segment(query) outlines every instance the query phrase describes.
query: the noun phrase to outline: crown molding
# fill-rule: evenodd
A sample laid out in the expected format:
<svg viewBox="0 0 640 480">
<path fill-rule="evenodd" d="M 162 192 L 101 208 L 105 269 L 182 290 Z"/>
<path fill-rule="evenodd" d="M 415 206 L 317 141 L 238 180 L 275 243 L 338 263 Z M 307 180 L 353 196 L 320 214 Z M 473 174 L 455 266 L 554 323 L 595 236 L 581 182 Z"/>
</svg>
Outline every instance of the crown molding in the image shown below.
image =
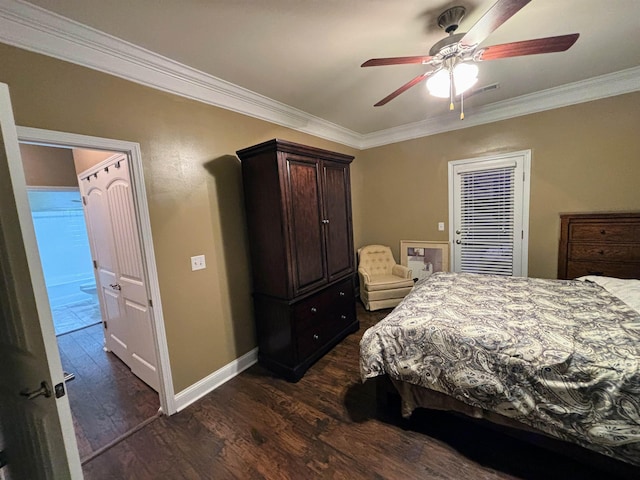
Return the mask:
<svg viewBox="0 0 640 480">
<path fill-rule="evenodd" d="M 425 120 L 363 135 L 360 149 L 366 149 L 437 134 L 517 117 L 632 92 L 640 90 L 640 66 L 611 73 L 498 102 L 473 109 L 467 109 L 464 121 L 456 115 L 443 115 Z"/>
<path fill-rule="evenodd" d="M 56 58 L 116 76 L 150 87 L 260 119 L 356 148 L 360 145 L 361 135 L 355 132 L 254 92 L 182 64 L 125 41 L 31 4 L 18 0 L 0 0 L 0 42 Z"/>
<path fill-rule="evenodd" d="M 263 120 L 358 149 L 365 149 L 470 127 L 640 90 L 640 67 L 636 67 L 468 110 L 466 119 L 462 122 L 454 115 L 444 115 L 417 122 L 366 134 L 361 134 L 167 58 L 97 30 L 20 0 L 0 0 L 0 42 L 90 68 L 150 87 Z"/>
</svg>

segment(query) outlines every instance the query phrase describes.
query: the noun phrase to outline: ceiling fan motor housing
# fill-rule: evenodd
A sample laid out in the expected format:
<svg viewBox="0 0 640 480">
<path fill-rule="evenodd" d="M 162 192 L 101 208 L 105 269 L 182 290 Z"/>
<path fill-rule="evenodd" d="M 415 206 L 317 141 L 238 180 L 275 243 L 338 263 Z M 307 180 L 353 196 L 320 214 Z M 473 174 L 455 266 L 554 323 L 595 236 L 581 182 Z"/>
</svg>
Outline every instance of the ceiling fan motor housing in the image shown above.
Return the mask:
<svg viewBox="0 0 640 480">
<path fill-rule="evenodd" d="M 439 27 L 445 30 L 446 33 L 451 34 L 458 28 L 459 24 L 464 17 L 466 12 L 465 7 L 461 6 L 455 6 L 448 9 L 438 16 L 437 22 Z"/>
</svg>

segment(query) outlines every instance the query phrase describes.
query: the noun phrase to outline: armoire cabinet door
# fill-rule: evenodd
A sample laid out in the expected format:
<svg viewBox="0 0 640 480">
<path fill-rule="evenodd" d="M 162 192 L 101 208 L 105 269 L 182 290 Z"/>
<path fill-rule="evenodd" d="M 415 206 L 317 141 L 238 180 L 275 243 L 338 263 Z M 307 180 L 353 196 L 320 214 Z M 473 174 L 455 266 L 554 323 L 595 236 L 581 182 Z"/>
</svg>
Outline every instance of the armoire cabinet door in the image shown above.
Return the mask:
<svg viewBox="0 0 640 480">
<path fill-rule="evenodd" d="M 323 196 L 325 227 L 326 249 L 328 280 L 332 281 L 354 271 L 353 246 L 352 234 L 349 168 L 348 164 L 329 162 L 324 161 L 323 166 Z"/>
<path fill-rule="evenodd" d="M 323 231 L 320 174 L 318 160 L 290 155 L 287 158 L 288 170 L 288 185 L 287 192 L 289 196 L 289 235 L 292 260 L 292 273 L 294 296 L 313 289 L 327 282 L 325 258 L 324 254 L 325 246 Z"/>
</svg>

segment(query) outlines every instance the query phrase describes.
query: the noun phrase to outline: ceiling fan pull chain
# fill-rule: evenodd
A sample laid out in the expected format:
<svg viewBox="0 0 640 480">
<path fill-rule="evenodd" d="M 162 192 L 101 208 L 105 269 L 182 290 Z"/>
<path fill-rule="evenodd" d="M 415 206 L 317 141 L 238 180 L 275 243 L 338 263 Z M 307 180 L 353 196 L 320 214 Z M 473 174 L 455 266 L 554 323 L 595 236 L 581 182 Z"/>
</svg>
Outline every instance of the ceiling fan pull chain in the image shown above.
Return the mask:
<svg viewBox="0 0 640 480">
<path fill-rule="evenodd" d="M 464 120 L 464 93 L 465 92 L 461 93 L 461 107 L 460 120 Z"/>
<path fill-rule="evenodd" d="M 454 90 L 453 68 L 453 62 L 451 62 L 449 66 L 449 76 L 450 84 L 449 88 L 450 92 L 450 111 L 454 111 L 454 94 L 453 90 Z"/>
</svg>

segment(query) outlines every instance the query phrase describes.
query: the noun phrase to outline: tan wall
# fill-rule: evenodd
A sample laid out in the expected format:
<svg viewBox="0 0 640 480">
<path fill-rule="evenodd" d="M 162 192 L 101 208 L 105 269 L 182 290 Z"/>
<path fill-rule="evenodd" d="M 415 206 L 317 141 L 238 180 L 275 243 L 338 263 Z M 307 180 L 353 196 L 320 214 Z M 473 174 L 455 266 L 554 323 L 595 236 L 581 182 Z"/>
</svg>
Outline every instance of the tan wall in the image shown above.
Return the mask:
<svg viewBox="0 0 640 480">
<path fill-rule="evenodd" d="M 445 233 L 437 230 L 437 221 L 448 221 L 448 161 L 471 158 L 494 152 L 505 152 L 532 149 L 530 212 L 529 276 L 556 278 L 560 212 L 577 212 L 631 210 L 640 211 L 640 134 L 640 93 L 633 93 L 494 123 L 371 149 L 360 154 L 360 167 L 364 172 L 364 184 L 353 194 L 363 203 L 359 244 L 380 243 L 391 245 L 398 256 L 400 240 L 448 240 L 448 222 Z"/>
<path fill-rule="evenodd" d="M 9 83 L 17 125 L 140 142 L 175 390 L 179 392 L 256 346 L 252 319 L 247 238 L 244 220 L 240 166 L 234 151 L 271 138 L 281 138 L 357 156 L 351 169 L 355 247 L 368 243 L 387 243 L 398 253 L 398 240 L 446 240 L 447 233 L 437 231 L 437 221 L 447 221 L 447 161 L 498 152 L 532 149 L 530 275 L 555 277 L 559 211 L 640 210 L 637 181 L 640 176 L 640 142 L 636 130 L 639 123 L 640 93 L 623 96 L 382 147 L 363 152 L 248 117 L 147 88 L 108 75 L 0 44 L 0 81 Z M 191 273 L 188 257 L 205 253 L 208 269 Z"/>
<path fill-rule="evenodd" d="M 118 78 L 36 54 L 0 44 L 0 80 L 9 85 L 17 125 L 140 142 L 167 336 L 175 390 L 180 391 L 205 377 L 256 346 L 252 315 L 247 238 L 244 219 L 240 164 L 234 151 L 273 138 L 280 138 L 354 155 L 360 154 L 353 149 L 272 124 L 137 85 Z M 207 269 L 191 272 L 189 256 L 206 254 Z M 354 184 L 362 183 L 356 160 L 353 164 Z M 354 198 L 354 218 L 358 208 Z"/>
<path fill-rule="evenodd" d="M 67 149 L 26 144 L 21 144 L 20 149 L 27 186 L 78 187 L 78 184 L 71 150 Z"/>
</svg>

